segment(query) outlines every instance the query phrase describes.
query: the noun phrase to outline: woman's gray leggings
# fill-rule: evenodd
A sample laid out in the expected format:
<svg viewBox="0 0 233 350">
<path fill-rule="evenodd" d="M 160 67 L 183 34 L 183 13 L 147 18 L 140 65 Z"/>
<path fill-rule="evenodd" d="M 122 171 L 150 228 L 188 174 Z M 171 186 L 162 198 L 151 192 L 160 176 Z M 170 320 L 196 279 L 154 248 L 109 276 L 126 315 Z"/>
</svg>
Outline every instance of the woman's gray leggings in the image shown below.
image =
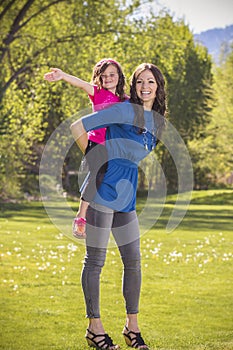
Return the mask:
<svg viewBox="0 0 233 350">
<path fill-rule="evenodd" d="M 138 308 L 140 292 L 141 282 L 140 249 L 139 228 L 136 212 L 116 212 L 106 207 L 92 202 L 89 206 L 87 212 L 87 224 L 86 231 L 87 235 L 86 242 L 86 253 L 82 275 L 82 284 L 86 305 L 86 313 L 88 318 L 100 318 L 99 299 L 99 289 L 100 274 L 105 262 L 107 246 L 111 230 L 117 244 L 124 267 L 123 274 L 123 293 L 125 300 L 126 310 L 127 314 L 134 314 L 138 313 Z"/>
</svg>

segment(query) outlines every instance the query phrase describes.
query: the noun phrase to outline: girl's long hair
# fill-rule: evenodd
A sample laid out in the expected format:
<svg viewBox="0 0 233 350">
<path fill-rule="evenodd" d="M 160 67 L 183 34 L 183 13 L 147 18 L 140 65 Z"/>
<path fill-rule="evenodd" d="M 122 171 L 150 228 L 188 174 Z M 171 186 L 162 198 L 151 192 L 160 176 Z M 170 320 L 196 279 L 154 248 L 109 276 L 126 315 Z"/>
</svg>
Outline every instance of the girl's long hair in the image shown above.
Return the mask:
<svg viewBox="0 0 233 350">
<path fill-rule="evenodd" d="M 104 87 L 103 86 L 103 82 L 101 76 L 109 65 L 113 65 L 117 68 L 118 76 L 119 76 L 118 83 L 116 87 L 116 95 L 119 96 L 121 102 L 126 100 L 125 87 L 126 83 L 125 82 L 125 77 L 123 73 L 122 69 L 119 63 L 116 61 L 110 58 L 104 58 L 95 65 L 93 71 L 92 79 L 92 83 L 97 85 L 99 89 Z"/>
<path fill-rule="evenodd" d="M 156 81 L 157 85 L 156 97 L 153 104 L 152 108 L 154 120 L 154 123 L 156 127 L 157 132 L 156 133 L 157 138 L 159 137 L 165 125 L 166 101 L 165 85 L 165 81 L 163 75 L 157 66 L 153 64 L 149 63 L 143 63 L 138 66 L 134 72 L 131 77 L 130 86 L 130 101 L 133 105 L 134 111 L 135 111 L 134 124 L 138 129 L 138 132 L 141 133 L 143 132 L 145 124 L 144 114 L 143 103 L 138 96 L 136 90 L 137 78 L 143 71 L 147 70 L 151 71 Z"/>
</svg>

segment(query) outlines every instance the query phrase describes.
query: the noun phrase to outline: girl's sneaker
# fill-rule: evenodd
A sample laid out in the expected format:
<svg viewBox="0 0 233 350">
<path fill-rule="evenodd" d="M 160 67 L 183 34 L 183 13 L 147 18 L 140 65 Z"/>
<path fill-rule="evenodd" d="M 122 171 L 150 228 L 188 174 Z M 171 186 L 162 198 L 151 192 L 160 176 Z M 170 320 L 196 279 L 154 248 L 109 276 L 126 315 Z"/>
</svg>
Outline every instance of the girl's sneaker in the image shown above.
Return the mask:
<svg viewBox="0 0 233 350">
<path fill-rule="evenodd" d="M 73 229 L 72 227 L 73 236 L 80 239 L 85 239 L 86 237 L 86 219 L 82 217 L 76 217 L 73 221 Z"/>
</svg>

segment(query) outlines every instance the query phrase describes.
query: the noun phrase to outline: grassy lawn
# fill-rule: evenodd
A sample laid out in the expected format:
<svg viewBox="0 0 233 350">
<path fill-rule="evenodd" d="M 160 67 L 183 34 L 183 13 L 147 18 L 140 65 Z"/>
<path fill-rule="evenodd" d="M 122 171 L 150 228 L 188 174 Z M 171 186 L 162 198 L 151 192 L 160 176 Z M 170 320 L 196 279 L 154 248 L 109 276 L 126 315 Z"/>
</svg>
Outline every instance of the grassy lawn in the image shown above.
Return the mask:
<svg viewBox="0 0 233 350">
<path fill-rule="evenodd" d="M 195 191 L 187 213 L 179 227 L 170 234 L 166 234 L 165 227 L 172 209 L 174 197 L 168 197 L 165 207 L 156 225 L 141 237 L 143 279 L 139 319 L 142 333 L 151 350 L 233 350 L 233 190 Z M 84 336 L 87 323 L 80 281 L 80 277 L 85 248 L 83 244 L 64 235 L 51 223 L 41 202 L 17 204 L 1 204 L 0 222 L 1 290 L 1 328 L 0 349 L 9 350 L 45 350 L 50 349 L 77 350 L 88 349 Z M 121 287 L 122 266 L 116 248 L 109 248 L 106 264 L 103 270 L 101 286 L 101 303 L 102 317 L 106 330 L 116 342 L 121 345 L 121 349 L 128 349 L 121 334 L 125 318 Z M 138 206 L 143 205 L 143 199 L 139 199 Z M 75 209 L 79 205 L 73 204 Z"/>
</svg>

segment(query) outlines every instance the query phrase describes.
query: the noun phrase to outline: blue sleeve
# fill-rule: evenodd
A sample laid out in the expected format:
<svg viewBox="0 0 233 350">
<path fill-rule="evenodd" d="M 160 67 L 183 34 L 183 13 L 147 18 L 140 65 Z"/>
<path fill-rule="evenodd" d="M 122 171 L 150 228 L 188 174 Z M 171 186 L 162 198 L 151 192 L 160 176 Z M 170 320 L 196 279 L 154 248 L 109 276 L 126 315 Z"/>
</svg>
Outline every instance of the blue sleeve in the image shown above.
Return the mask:
<svg viewBox="0 0 233 350">
<path fill-rule="evenodd" d="M 87 131 L 98 129 L 102 128 L 107 127 L 113 124 L 132 124 L 134 116 L 133 109 L 130 103 L 126 102 L 122 102 L 124 103 L 117 103 L 110 107 L 106 109 L 93 113 L 81 118 L 84 128 Z"/>
</svg>

